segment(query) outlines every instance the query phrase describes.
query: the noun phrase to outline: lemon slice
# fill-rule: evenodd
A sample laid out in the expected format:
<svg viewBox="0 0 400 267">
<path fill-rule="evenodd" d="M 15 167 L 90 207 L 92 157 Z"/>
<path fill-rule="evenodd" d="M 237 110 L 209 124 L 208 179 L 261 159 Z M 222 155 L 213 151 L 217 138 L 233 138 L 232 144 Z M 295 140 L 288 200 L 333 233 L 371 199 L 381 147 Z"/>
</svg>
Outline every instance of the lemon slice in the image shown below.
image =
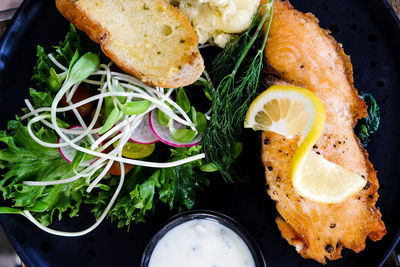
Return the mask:
<svg viewBox="0 0 400 267">
<path fill-rule="evenodd" d="M 291 86 L 283 86 L 273 85 L 254 99 L 249 108 L 245 118 L 244 127 L 255 130 L 272 131 L 289 138 L 299 135 L 301 136 L 300 143 L 307 148 L 311 148 L 319 138 L 323 130 L 325 119 L 325 111 L 323 105 L 317 96 L 311 92 L 302 88 Z"/>
<path fill-rule="evenodd" d="M 306 89 L 292 86 L 280 86 L 274 85 L 258 96 L 251 104 L 245 118 L 244 127 L 255 130 L 272 131 L 289 138 L 297 135 L 301 136 L 298 148 L 292 160 L 291 171 L 292 183 L 297 193 L 306 198 L 321 203 L 335 203 L 343 201 L 352 194 L 358 191 L 365 185 L 366 181 L 361 177 L 342 167 L 325 159 L 314 152 L 312 148 L 320 136 L 323 130 L 326 116 L 324 107 L 322 103 L 316 95 Z"/>
<path fill-rule="evenodd" d="M 365 186 L 366 182 L 362 177 L 352 172 L 337 164 L 331 162 L 327 160 L 320 155 L 316 154 L 313 150 L 308 151 L 303 159 L 296 162 L 292 160 L 292 182 L 295 189 L 298 194 L 306 198 L 319 203 L 338 203 L 344 201 L 346 198 L 362 189 Z"/>
</svg>

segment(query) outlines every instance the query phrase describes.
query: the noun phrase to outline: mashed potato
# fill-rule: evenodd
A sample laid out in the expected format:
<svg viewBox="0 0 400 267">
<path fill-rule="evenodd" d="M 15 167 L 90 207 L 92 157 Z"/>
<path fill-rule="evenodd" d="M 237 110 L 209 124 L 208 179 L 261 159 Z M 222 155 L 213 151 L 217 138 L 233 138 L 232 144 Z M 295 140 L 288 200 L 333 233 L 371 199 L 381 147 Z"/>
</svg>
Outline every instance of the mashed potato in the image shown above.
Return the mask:
<svg viewBox="0 0 400 267">
<path fill-rule="evenodd" d="M 181 11 L 188 15 L 199 36 L 199 43 L 203 44 L 208 41 L 217 45 L 223 47 L 229 42 L 233 34 L 241 33 L 247 29 L 250 25 L 253 17 L 259 5 L 260 0 L 173 0 L 172 3 L 178 6 Z"/>
</svg>

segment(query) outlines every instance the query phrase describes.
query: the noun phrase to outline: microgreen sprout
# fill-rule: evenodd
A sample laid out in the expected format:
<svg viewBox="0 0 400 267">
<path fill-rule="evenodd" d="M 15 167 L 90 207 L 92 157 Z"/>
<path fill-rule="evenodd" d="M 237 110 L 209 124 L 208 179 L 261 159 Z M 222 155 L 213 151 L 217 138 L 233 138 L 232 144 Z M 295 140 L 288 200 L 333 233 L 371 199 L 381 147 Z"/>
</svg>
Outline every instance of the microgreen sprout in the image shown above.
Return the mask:
<svg viewBox="0 0 400 267">
<path fill-rule="evenodd" d="M 110 65 L 100 64 L 98 54 L 87 53 L 80 57 L 76 51 L 67 69 L 53 57 L 49 56 L 52 62 L 64 72 L 58 74 L 53 67 L 50 71 L 49 84 L 52 90 L 57 92 L 52 103 L 51 107 L 43 107 L 36 109 L 26 100 L 29 112 L 20 119 L 25 120 L 29 118 L 27 129 L 29 134 L 36 142 L 45 147 L 58 148 L 68 147 L 76 151 L 71 164 L 76 175 L 59 180 L 45 181 L 25 181 L 24 185 L 35 186 L 54 185 L 73 182 L 79 179 L 86 178 L 87 192 L 101 185 L 100 181 L 104 178 L 114 162 L 118 162 L 121 170 L 120 182 L 113 196 L 97 222 L 88 229 L 78 232 L 66 232 L 54 230 L 42 225 L 27 211 L 19 212 L 43 230 L 53 234 L 65 236 L 78 236 L 93 230 L 105 217 L 111 208 L 120 190 L 124 180 L 124 163 L 154 168 L 169 168 L 200 160 L 206 156 L 202 153 L 173 161 L 161 162 L 153 162 L 122 157 L 122 151 L 129 138 L 144 118 L 153 110 L 158 109 L 171 128 L 171 135 L 183 142 L 190 141 L 197 135 L 198 119 L 202 115 L 189 116 L 187 113 L 193 110 L 183 88 L 177 90 L 177 103 L 171 99 L 172 89 L 155 88 L 144 84 L 135 78 L 120 72 L 111 71 Z M 42 123 L 56 132 L 60 137 L 60 142 L 52 143 L 42 140 L 35 135 L 33 128 L 35 123 Z M 76 103 L 72 103 L 72 98 L 78 86 L 85 83 L 99 87 L 99 93 Z M 90 102 L 98 102 L 91 122 L 87 125 L 76 109 Z M 70 129 L 60 123 L 58 115 L 67 111 L 72 111 L 81 125 L 77 128 Z M 107 118 L 101 127 L 95 128 L 96 122 L 98 123 L 103 102 Z M 64 107 L 59 107 L 60 99 L 65 96 L 69 105 Z M 182 125 L 183 129 L 177 129 L 173 127 L 174 122 Z M 202 127 L 204 127 L 204 119 L 201 120 Z M 103 152 L 108 148 L 110 152 Z M 102 136 L 95 137 L 96 133 Z M 113 144 L 117 146 L 112 149 Z M 87 161 L 91 162 L 88 166 Z"/>
</svg>

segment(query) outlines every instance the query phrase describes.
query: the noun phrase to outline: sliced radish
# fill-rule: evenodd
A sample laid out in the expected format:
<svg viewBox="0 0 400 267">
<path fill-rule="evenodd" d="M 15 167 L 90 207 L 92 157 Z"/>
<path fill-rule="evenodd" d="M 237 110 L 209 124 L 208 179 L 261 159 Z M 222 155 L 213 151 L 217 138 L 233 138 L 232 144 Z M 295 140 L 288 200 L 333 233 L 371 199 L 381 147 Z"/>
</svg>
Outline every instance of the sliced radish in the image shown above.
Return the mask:
<svg viewBox="0 0 400 267">
<path fill-rule="evenodd" d="M 191 142 L 187 143 L 182 143 L 175 140 L 171 137 L 170 131 L 168 127 L 163 127 L 165 126 L 160 125 L 158 121 L 157 110 L 153 111 L 151 111 L 149 115 L 150 120 L 149 121 L 150 128 L 156 137 L 162 142 L 168 145 L 176 147 L 191 147 L 199 144 L 200 142 L 201 136 L 197 135 Z M 186 128 L 186 126 L 180 123 L 176 122 L 174 122 L 174 127 L 177 129 L 182 129 Z"/>
<path fill-rule="evenodd" d="M 74 157 L 75 157 L 76 149 L 72 148 L 71 146 L 67 145 L 68 146 L 59 147 L 58 149 L 63 158 L 68 162 L 71 163 Z M 92 158 L 94 159 L 87 160 L 80 163 L 80 166 L 88 166 L 92 164 L 98 158 Z M 78 136 L 80 135 L 78 134 L 65 134 L 68 139 L 72 140 Z M 88 143 L 86 139 L 84 138 L 74 143 L 78 145 L 82 142 Z M 84 129 L 80 126 L 73 126 L 68 129 Z M 95 140 L 99 138 L 100 137 L 96 134 L 92 134 L 92 136 Z M 60 137 L 57 142 L 59 143 L 64 142 Z"/>
<path fill-rule="evenodd" d="M 159 140 L 154 134 L 150 127 L 149 116 L 144 116 L 144 117 L 139 125 L 134 131 L 131 136 L 129 140 L 136 143 L 143 144 L 152 144 L 158 142 Z"/>
</svg>

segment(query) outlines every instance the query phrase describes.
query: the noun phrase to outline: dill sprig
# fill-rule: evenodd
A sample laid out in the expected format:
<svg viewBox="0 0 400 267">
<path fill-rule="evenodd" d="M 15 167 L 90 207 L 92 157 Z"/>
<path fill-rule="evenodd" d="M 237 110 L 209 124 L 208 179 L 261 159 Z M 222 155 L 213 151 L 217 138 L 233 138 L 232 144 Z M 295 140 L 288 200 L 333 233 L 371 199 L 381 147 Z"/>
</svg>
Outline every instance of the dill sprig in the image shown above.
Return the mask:
<svg viewBox="0 0 400 267">
<path fill-rule="evenodd" d="M 273 0 L 270 0 L 269 3 L 260 7 L 252 22 L 250 28 L 237 39 L 228 45 L 226 49 L 219 54 L 213 62 L 212 71 L 212 77 L 214 84 L 218 84 L 214 97 L 212 107 L 213 112 L 210 120 L 209 125 L 203 135 L 201 144 L 209 162 L 213 162 L 222 174 L 225 180 L 232 181 L 232 172 L 230 168 L 235 159 L 236 153 L 235 149 L 242 133 L 244 119 L 249 105 L 255 96 L 260 82 L 260 76 L 263 64 L 263 53 L 267 40 L 272 19 L 273 9 Z M 269 15 L 269 21 L 267 30 L 262 42 L 257 42 L 262 35 L 262 28 Z M 263 8 L 268 8 L 260 20 L 259 14 Z M 254 44 L 259 44 L 258 50 L 253 48 Z"/>
</svg>

